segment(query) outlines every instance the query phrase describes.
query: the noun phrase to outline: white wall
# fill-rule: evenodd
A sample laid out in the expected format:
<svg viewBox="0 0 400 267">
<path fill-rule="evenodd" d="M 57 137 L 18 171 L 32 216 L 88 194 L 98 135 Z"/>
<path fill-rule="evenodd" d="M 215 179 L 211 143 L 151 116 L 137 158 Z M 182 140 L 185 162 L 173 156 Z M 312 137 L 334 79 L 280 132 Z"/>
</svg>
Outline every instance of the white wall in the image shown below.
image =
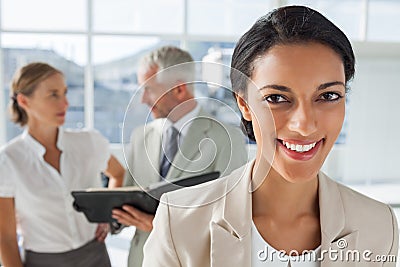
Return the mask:
<svg viewBox="0 0 400 267">
<path fill-rule="evenodd" d="M 343 151 L 344 173 L 343 181 L 347 182 L 360 181 L 370 182 L 373 181 L 395 181 L 400 182 L 400 82 L 400 57 L 397 52 L 389 56 L 385 55 L 384 47 L 382 47 L 381 53 L 365 55 L 361 52 L 357 59 L 356 76 L 352 85 L 352 89 L 348 111 L 348 135 L 346 141 L 346 145 Z"/>
</svg>

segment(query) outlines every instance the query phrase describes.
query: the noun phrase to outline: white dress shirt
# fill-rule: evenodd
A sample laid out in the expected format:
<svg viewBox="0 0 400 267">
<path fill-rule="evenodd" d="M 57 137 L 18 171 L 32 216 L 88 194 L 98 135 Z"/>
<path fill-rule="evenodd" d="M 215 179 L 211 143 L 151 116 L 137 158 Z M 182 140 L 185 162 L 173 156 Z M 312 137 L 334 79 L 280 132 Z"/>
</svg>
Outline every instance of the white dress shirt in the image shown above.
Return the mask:
<svg viewBox="0 0 400 267">
<path fill-rule="evenodd" d="M 37 252 L 63 252 L 78 248 L 94 238 L 97 225 L 88 222 L 84 214 L 73 209 L 73 198 L 70 191 L 85 189 L 91 187 L 101 187 L 100 172 L 106 170 L 108 160 L 110 156 L 108 141 L 96 131 L 92 130 L 75 131 L 59 128 L 57 146 L 62 152 L 60 158 L 60 173 L 44 160 L 45 148 L 25 131 L 0 149 L 0 198 L 14 198 L 18 233 L 23 237 L 23 248 Z"/>
<path fill-rule="evenodd" d="M 282 252 L 282 253 L 274 248 L 265 241 L 255 226 L 253 220 L 252 223 L 252 267 L 260 267 L 264 266 L 273 267 L 319 267 L 321 263 L 317 261 L 320 254 L 320 246 L 316 249 L 306 254 L 299 255 L 293 256 L 289 256 Z"/>
</svg>

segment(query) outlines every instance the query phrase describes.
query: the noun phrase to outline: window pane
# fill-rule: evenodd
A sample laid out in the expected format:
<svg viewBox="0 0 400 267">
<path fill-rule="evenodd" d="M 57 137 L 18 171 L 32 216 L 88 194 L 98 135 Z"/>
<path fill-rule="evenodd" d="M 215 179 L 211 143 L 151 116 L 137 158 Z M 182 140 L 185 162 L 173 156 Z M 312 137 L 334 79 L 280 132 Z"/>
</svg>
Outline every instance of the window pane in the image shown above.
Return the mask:
<svg viewBox="0 0 400 267">
<path fill-rule="evenodd" d="M 146 53 L 160 46 L 169 44 L 179 46 L 179 41 L 163 41 L 158 38 L 132 37 L 99 36 L 94 38 L 93 47 L 93 61 L 95 62 L 94 71 L 94 79 L 95 83 L 94 100 L 95 109 L 94 118 L 94 126 L 113 143 L 120 143 L 121 141 L 123 120 L 126 109 L 132 96 L 137 89 L 137 85 L 136 72 L 139 59 Z M 133 128 L 145 122 L 145 118 L 148 112 L 147 108 L 138 112 L 137 116 L 138 120 L 134 122 L 129 122 L 129 127 Z M 125 130 L 126 133 L 131 130 Z"/>
<path fill-rule="evenodd" d="M 274 1 L 254 0 L 249 1 L 241 0 L 223 0 L 219 1 L 207 0 L 188 0 L 188 30 L 190 34 L 203 35 L 214 35 L 237 36 L 242 34 L 253 25 L 258 18 L 274 8 Z"/>
<path fill-rule="evenodd" d="M 171 0 L 167 1 L 161 0 L 116 0 L 112 1 L 104 0 L 93 0 L 93 25 L 94 31 L 107 32 L 111 31 L 116 32 L 156 33 L 168 34 L 175 33 L 182 33 L 183 29 L 183 0 Z"/>
<path fill-rule="evenodd" d="M 86 29 L 86 16 L 87 10 L 86 1 L 80 0 L 57 1 L 51 0 L 4 0 L 0 3 L 2 4 L 1 12 L 3 29 L 20 29 L 27 30 L 31 29 L 40 30 L 49 30 L 53 31 L 58 30 L 77 30 L 82 31 Z"/>
<path fill-rule="evenodd" d="M 31 62 L 38 61 L 45 62 L 59 69 L 64 73 L 69 90 L 68 93 L 69 106 L 64 127 L 69 128 L 79 128 L 83 127 L 84 118 L 83 109 L 84 68 L 81 61 L 87 57 L 84 55 L 85 49 L 85 38 L 73 35 L 74 36 L 19 34 L 2 34 L 2 41 L 4 81 L 6 106 L 9 102 L 9 85 L 14 73 L 18 68 Z M 7 122 L 7 141 L 19 134 L 22 129 L 15 125 L 8 119 Z"/>
<path fill-rule="evenodd" d="M 344 166 L 345 174 L 344 178 L 350 182 L 382 183 L 387 182 L 399 182 L 400 172 L 398 167 L 400 163 L 399 151 L 400 147 L 400 127 L 398 114 L 400 114 L 400 105 L 397 103 L 400 96 L 400 91 L 397 85 L 400 71 L 400 61 L 398 57 L 394 56 L 382 56 L 378 57 L 369 55 L 361 55 L 357 57 L 357 70 L 355 79 L 351 87 L 351 99 L 349 104 L 348 121 L 348 134 L 346 142 L 346 148 Z M 385 96 L 384 101 L 376 101 L 376 90 L 378 90 L 380 96 Z"/>
<path fill-rule="evenodd" d="M 360 32 L 361 31 L 362 19 L 363 1 L 359 0 L 333 1 L 331 0 L 289 0 L 287 4 L 294 5 L 304 5 L 314 9 L 318 11 L 328 18 L 346 34 L 348 38 L 353 40 L 357 40 L 361 39 Z"/>
<path fill-rule="evenodd" d="M 202 70 L 202 80 L 214 80 L 216 84 L 196 83 L 196 97 L 202 99 L 204 98 L 207 101 L 201 100 L 199 102 L 205 110 L 221 121 L 236 126 L 240 126 L 240 113 L 237 107 L 236 102 L 232 95 L 230 77 L 230 63 L 235 43 L 231 42 L 188 42 L 188 50 L 193 56 L 195 61 L 211 62 L 226 65 L 219 68 L 218 65 L 203 63 Z M 217 72 L 220 77 L 214 78 Z M 207 70 L 211 68 L 211 72 Z M 205 76 L 210 75 L 210 77 Z"/>
<path fill-rule="evenodd" d="M 370 0 L 369 3 L 370 4 L 369 9 L 368 36 L 368 40 L 377 41 L 400 41 L 400 2 L 396 0 Z"/>
</svg>

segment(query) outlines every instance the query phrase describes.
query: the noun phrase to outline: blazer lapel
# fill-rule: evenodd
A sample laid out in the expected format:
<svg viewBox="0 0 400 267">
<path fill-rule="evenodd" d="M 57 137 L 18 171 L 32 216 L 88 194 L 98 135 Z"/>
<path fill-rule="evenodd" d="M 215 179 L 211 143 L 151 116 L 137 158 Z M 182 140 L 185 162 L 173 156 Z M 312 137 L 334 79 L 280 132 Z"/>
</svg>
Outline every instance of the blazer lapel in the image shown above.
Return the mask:
<svg viewBox="0 0 400 267">
<path fill-rule="evenodd" d="M 237 178 L 234 182 L 229 179 L 226 180 L 225 197 L 221 201 L 214 214 L 216 214 L 210 224 L 211 242 L 210 256 L 211 260 L 211 266 L 251 266 L 251 212 L 252 208 L 250 184 L 251 171 L 254 164 L 250 163 L 231 174 Z"/>
<path fill-rule="evenodd" d="M 194 119 L 186 135 L 182 144 L 175 157 L 168 173 L 166 179 L 173 179 L 180 176 L 182 172 L 189 172 L 198 173 L 198 170 L 206 169 L 208 166 L 203 166 L 195 161 L 201 160 L 201 154 L 199 149 L 199 145 L 203 139 L 208 138 L 207 133 L 211 125 L 209 120 L 210 116 L 200 110 L 199 114 Z M 201 151 L 205 153 L 209 151 L 213 151 L 216 149 L 206 147 L 202 147 Z M 192 162 L 196 162 L 194 171 L 189 168 Z M 209 164 L 208 160 L 203 160 L 204 164 Z M 205 142 L 206 145 L 210 144 L 210 142 Z"/>
<path fill-rule="evenodd" d="M 144 171 L 142 175 L 146 182 L 146 184 L 150 184 L 155 183 L 160 181 L 159 169 L 160 163 L 160 156 L 162 137 L 162 130 L 163 124 L 165 120 L 161 119 L 161 120 L 154 121 L 153 127 L 149 127 L 144 129 L 145 142 L 144 146 L 143 157 L 147 157 L 149 159 L 143 161 L 144 165 L 142 166 Z"/>
<path fill-rule="evenodd" d="M 346 255 L 348 255 L 350 250 L 355 250 L 357 247 L 358 235 L 358 231 L 348 232 L 344 231 L 345 221 L 345 215 L 342 201 L 339 190 L 338 185 L 324 174 L 325 173 L 319 172 L 319 201 L 320 209 L 321 239 L 321 249 L 328 252 L 325 254 L 321 263 L 321 267 L 337 266 L 344 266 L 348 267 L 352 266 L 356 266 L 356 261 L 352 260 L 345 260 Z M 338 251 L 333 253 L 338 256 L 343 255 L 344 260 L 337 259 L 329 257 L 329 250 L 330 251 Z"/>
<path fill-rule="evenodd" d="M 348 267 L 357 266 L 357 256 L 361 259 L 362 255 L 356 255 L 352 252 L 355 252 L 357 248 L 358 235 L 358 231 L 355 231 L 349 234 L 344 235 L 329 243 L 321 246 L 327 253 L 324 253 L 322 262 L 321 263 L 321 267 Z M 332 251 L 330 256 L 329 251 Z M 330 239 L 329 238 L 325 236 L 326 239 Z"/>
</svg>

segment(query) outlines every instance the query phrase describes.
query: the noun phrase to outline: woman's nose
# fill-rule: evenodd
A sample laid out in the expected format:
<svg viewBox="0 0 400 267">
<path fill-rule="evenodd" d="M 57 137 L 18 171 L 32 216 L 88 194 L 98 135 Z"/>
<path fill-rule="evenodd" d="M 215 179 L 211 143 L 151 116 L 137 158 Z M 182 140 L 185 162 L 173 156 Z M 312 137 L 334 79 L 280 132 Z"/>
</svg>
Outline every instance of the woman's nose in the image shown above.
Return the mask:
<svg viewBox="0 0 400 267">
<path fill-rule="evenodd" d="M 288 127 L 290 131 L 296 132 L 302 135 L 303 136 L 309 136 L 313 134 L 313 133 L 317 131 L 317 124 L 315 111 L 311 106 L 307 106 L 303 104 L 299 104 L 292 114 L 289 121 Z"/>
<path fill-rule="evenodd" d="M 64 108 L 68 108 L 69 104 L 69 103 L 68 99 L 65 95 L 63 105 L 66 107 Z"/>
</svg>

